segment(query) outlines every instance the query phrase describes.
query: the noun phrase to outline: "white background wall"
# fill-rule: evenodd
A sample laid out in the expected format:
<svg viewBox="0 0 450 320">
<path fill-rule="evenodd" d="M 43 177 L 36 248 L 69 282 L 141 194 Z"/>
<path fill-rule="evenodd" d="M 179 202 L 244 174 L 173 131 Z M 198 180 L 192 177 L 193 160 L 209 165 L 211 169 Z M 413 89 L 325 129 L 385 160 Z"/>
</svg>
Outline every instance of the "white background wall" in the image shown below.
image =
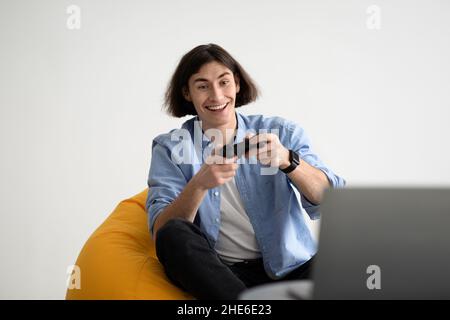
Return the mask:
<svg viewBox="0 0 450 320">
<path fill-rule="evenodd" d="M 46 0 L 36 1 L 0 0 L 0 128 L 1 132 L 0 183 L 0 299 L 64 299 L 67 266 L 73 264 L 85 240 L 110 213 L 119 201 L 144 190 L 148 173 L 152 139 L 157 134 L 178 126 L 186 119 L 171 119 L 161 111 L 163 93 L 170 76 L 182 55 L 196 45 L 213 42 L 223 46 L 244 66 L 260 86 L 263 96 L 257 103 L 240 109 L 244 113 L 278 115 L 295 120 L 307 130 L 316 150 L 327 164 L 346 179 L 349 185 L 450 185 L 449 119 L 450 93 L 450 4 L 447 0 L 373 1 L 362 0 L 348 1 L 238 1 L 166 1 Z M 81 30 L 67 29 L 67 7 L 73 4 L 81 8 Z M 365 25 L 370 15 L 366 11 L 371 4 L 381 8 L 381 28 L 376 31 Z"/>
</svg>

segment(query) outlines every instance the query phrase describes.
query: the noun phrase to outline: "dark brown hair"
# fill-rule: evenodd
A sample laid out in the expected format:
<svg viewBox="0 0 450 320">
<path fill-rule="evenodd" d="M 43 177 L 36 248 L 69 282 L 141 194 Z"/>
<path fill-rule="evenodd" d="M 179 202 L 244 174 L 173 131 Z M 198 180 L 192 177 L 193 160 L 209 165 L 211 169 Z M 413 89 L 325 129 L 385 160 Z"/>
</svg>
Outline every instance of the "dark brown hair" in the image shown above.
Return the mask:
<svg viewBox="0 0 450 320">
<path fill-rule="evenodd" d="M 188 89 L 188 82 L 191 75 L 196 74 L 203 65 L 213 61 L 221 63 L 233 72 L 235 79 L 239 78 L 240 89 L 236 96 L 235 108 L 239 107 L 255 101 L 259 94 L 258 90 L 252 79 L 242 67 L 229 53 L 219 46 L 215 44 L 208 44 L 197 46 L 183 56 L 178 65 L 170 81 L 165 94 L 164 105 L 167 113 L 175 117 L 182 117 L 186 115 L 198 115 L 192 102 L 186 100 L 183 95 L 183 88 Z"/>
</svg>

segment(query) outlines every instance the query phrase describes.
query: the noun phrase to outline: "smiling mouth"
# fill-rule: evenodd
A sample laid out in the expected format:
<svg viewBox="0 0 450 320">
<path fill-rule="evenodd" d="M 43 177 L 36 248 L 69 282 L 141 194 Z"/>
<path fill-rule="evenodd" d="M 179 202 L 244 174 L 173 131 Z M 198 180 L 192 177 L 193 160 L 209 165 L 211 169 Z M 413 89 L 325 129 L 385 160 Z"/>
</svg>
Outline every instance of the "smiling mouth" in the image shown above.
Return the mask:
<svg viewBox="0 0 450 320">
<path fill-rule="evenodd" d="M 214 105 L 206 106 L 205 108 L 209 110 L 210 111 L 216 112 L 219 111 L 223 110 L 228 106 L 229 102 L 226 103 L 221 105 Z"/>
</svg>

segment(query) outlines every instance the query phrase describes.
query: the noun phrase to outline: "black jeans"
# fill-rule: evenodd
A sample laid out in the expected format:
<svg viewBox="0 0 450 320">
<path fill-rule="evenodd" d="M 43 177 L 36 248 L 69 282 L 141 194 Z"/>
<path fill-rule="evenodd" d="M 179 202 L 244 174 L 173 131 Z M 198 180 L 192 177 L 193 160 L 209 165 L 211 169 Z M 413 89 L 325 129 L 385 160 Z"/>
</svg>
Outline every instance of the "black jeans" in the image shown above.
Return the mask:
<svg viewBox="0 0 450 320">
<path fill-rule="evenodd" d="M 198 226 L 183 219 L 172 219 L 159 229 L 156 238 L 156 252 L 159 260 L 162 264 L 168 277 L 175 285 L 188 292 L 198 299 L 236 299 L 241 292 L 247 288 L 271 282 L 283 280 L 306 279 L 310 278 L 311 273 L 312 259 L 290 273 L 285 277 L 279 280 L 274 280 L 268 277 L 264 269 L 262 259 L 240 262 L 229 266 L 223 263 L 207 239 Z"/>
</svg>

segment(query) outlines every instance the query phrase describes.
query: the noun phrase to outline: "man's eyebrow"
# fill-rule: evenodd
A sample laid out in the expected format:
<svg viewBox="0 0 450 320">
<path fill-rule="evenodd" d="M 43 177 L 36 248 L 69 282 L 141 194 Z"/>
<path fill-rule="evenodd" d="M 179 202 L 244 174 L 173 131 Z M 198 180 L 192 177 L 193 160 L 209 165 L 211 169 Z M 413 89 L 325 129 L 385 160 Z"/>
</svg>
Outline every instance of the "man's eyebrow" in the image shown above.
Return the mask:
<svg viewBox="0 0 450 320">
<path fill-rule="evenodd" d="M 194 84 L 196 82 L 209 81 L 208 79 L 202 78 L 198 78 L 194 80 Z M 219 79 L 226 75 L 231 75 L 231 73 L 227 71 L 223 73 L 216 79 Z"/>
</svg>

